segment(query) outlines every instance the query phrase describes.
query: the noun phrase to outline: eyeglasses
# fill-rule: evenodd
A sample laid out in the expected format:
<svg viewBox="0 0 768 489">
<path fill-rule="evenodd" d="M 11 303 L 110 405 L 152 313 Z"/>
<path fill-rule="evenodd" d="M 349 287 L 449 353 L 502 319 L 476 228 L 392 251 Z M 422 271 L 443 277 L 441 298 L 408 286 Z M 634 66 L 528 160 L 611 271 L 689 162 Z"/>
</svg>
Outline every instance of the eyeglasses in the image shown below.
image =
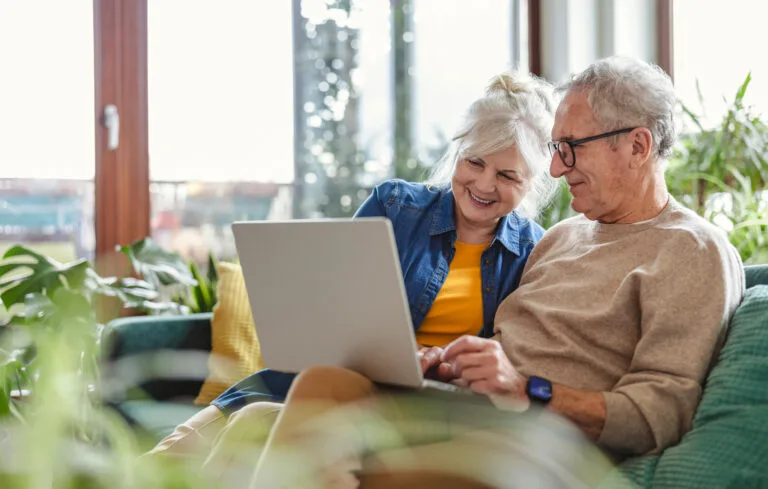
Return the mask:
<svg viewBox="0 0 768 489">
<path fill-rule="evenodd" d="M 551 141 L 547 143 L 551 156 L 554 156 L 555 152 L 558 153 L 564 165 L 569 168 L 575 167 L 576 159 L 574 148 L 579 145 L 592 141 L 616 135 L 633 131 L 637 127 L 632 127 L 630 128 L 625 128 L 589 137 L 571 141 Z"/>
</svg>

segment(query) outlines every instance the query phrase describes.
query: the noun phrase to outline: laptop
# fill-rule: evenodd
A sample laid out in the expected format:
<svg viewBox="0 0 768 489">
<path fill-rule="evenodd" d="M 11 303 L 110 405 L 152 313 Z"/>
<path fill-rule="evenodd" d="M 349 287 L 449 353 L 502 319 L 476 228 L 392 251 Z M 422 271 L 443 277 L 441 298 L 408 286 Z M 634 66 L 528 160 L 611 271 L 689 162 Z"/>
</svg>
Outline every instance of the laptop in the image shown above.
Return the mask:
<svg viewBox="0 0 768 489">
<path fill-rule="evenodd" d="M 417 356 L 417 347 L 391 222 L 384 218 L 235 222 L 232 228 L 265 366 L 277 371 L 298 372 L 311 366 L 336 366 L 356 371 L 377 383 L 402 388 L 426 388 L 447 392 L 471 392 L 451 384 L 424 379 Z"/>
</svg>

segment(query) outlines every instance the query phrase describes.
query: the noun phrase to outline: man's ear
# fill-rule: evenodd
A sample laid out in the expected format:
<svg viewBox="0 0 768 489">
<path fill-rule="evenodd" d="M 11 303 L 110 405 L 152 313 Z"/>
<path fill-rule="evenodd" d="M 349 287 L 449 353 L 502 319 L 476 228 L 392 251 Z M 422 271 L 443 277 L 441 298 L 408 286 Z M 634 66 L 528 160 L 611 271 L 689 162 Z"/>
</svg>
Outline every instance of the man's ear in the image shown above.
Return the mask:
<svg viewBox="0 0 768 489">
<path fill-rule="evenodd" d="M 653 145 L 653 137 L 651 132 L 647 128 L 641 127 L 636 129 L 632 133 L 632 147 L 630 167 L 635 168 L 642 166 L 650 159 Z"/>
</svg>

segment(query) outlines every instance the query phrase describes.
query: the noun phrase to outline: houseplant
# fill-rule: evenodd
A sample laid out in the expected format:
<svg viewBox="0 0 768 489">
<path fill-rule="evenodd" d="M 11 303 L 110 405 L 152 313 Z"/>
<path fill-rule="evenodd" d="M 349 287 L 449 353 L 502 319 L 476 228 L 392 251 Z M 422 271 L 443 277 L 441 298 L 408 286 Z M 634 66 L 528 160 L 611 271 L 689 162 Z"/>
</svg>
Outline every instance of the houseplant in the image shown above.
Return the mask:
<svg viewBox="0 0 768 489">
<path fill-rule="evenodd" d="M 129 429 L 121 418 L 100 403 L 94 390 L 98 383 L 98 364 L 102 324 L 97 320 L 96 303 L 100 297 L 116 298 L 122 306 L 152 312 L 179 313 L 189 306 L 165 299 L 159 287 L 195 287 L 199 285 L 188 265 L 173 254 L 161 253 L 151 241 L 143 240 L 127 247 L 124 251 L 132 259 L 132 271 L 141 270 L 141 277 L 101 277 L 85 259 L 63 264 L 23 246 L 12 246 L 0 261 L 0 299 L 10 313 L 0 328 L 0 454 L 0 486 L 5 489 L 62 488 L 124 488 L 161 487 L 187 488 L 206 487 L 205 480 L 193 469 L 139 458 L 141 444 L 136 433 Z M 203 285 L 209 288 L 211 275 Z M 188 291 L 187 297 L 196 293 Z"/>
<path fill-rule="evenodd" d="M 745 263 L 768 263 L 768 196 L 765 191 L 768 180 L 768 164 L 765 159 L 768 148 L 768 124 L 744 100 L 752 79 L 749 73 L 740 86 L 719 123 L 712 127 L 705 125 L 702 116 L 684 104 L 681 104 L 684 129 L 667 169 L 667 180 L 670 191 L 677 199 L 728 232 L 731 243 L 738 249 Z"/>
</svg>

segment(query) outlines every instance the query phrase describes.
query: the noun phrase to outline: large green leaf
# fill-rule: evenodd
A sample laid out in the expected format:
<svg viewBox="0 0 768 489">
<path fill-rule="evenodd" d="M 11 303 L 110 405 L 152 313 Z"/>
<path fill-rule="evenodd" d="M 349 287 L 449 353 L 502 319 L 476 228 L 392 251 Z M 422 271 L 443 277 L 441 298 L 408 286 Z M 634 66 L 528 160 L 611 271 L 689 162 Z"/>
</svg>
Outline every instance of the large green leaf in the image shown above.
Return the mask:
<svg viewBox="0 0 768 489">
<path fill-rule="evenodd" d="M 5 289 L 0 297 L 5 307 L 9 308 L 15 304 L 23 302 L 26 295 L 32 293 L 42 293 L 51 295 L 65 283 L 78 288 L 82 283 L 90 266 L 89 262 L 84 259 L 65 264 L 44 256 L 25 246 L 17 245 L 10 248 L 3 256 L 4 263 L 0 267 L 0 277 L 25 269 L 27 273 L 9 277 L 1 283 Z"/>
<path fill-rule="evenodd" d="M 158 286 L 163 286 L 177 284 L 188 285 L 195 285 L 196 282 L 192 276 L 185 261 L 177 254 L 165 250 L 150 238 L 145 238 L 129 245 L 118 247 L 119 251 L 123 252 L 131 261 L 134 270 L 146 280 Z"/>
</svg>

